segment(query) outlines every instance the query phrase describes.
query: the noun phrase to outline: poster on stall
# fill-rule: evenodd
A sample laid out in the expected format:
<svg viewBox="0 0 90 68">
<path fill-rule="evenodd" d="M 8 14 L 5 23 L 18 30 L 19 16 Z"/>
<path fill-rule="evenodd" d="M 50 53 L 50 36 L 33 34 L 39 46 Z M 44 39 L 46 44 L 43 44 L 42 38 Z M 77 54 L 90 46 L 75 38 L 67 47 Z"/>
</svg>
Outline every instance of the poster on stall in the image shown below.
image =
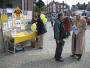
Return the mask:
<svg viewBox="0 0 90 68">
<path fill-rule="evenodd" d="M 32 17 L 32 11 L 28 11 L 28 19 L 30 19 L 31 21 Z"/>
<path fill-rule="evenodd" d="M 3 23 L 3 30 L 4 32 L 8 30 L 8 23 L 4 22 L 6 23 Z"/>
<path fill-rule="evenodd" d="M 20 20 L 15 20 L 15 27 L 21 27 L 22 21 Z"/>
<path fill-rule="evenodd" d="M 8 20 L 8 28 L 12 28 L 13 26 L 12 20 Z"/>
<path fill-rule="evenodd" d="M 6 24 L 8 19 L 7 15 L 3 14 L 1 16 L 1 21 L 3 26 L 5 22 Z"/>
<path fill-rule="evenodd" d="M 32 11 L 28 11 L 27 14 L 27 19 L 31 20 L 32 18 Z"/>
<path fill-rule="evenodd" d="M 31 20 L 32 18 L 32 11 L 27 11 L 27 14 L 24 15 L 24 18 L 27 19 Z"/>
</svg>

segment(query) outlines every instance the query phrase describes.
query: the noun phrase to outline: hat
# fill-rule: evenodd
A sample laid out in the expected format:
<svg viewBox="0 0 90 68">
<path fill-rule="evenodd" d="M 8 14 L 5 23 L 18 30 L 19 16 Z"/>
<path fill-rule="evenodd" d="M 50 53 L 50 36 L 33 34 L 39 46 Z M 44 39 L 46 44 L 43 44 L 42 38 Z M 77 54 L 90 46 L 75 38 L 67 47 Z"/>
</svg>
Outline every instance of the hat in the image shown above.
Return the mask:
<svg viewBox="0 0 90 68">
<path fill-rule="evenodd" d="M 75 16 L 76 15 L 77 16 L 81 16 L 81 12 L 76 12 Z"/>
<path fill-rule="evenodd" d="M 58 19 L 59 18 L 64 15 L 61 13 L 59 13 L 58 15 Z"/>
</svg>

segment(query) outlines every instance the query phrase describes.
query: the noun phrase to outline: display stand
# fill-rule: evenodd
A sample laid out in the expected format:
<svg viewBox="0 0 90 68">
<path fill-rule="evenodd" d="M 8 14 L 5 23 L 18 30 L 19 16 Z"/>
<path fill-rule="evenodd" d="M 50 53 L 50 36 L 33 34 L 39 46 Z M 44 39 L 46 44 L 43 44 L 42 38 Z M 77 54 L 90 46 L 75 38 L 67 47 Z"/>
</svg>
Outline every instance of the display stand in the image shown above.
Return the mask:
<svg viewBox="0 0 90 68">
<path fill-rule="evenodd" d="M 31 40 L 35 40 L 35 39 L 37 35 L 37 33 L 35 32 L 30 31 L 26 31 L 24 30 L 24 26 L 21 24 L 23 24 L 23 20 L 22 19 L 18 17 L 16 18 L 14 17 L 16 16 L 12 17 L 16 19 L 14 19 L 13 18 L 12 24 L 13 22 L 13 27 L 11 24 L 6 32 L 5 30 L 3 34 L 3 30 L 2 28 L 2 36 L 3 42 L 2 40 L 2 45 L 4 45 L 4 39 L 3 35 L 5 36 L 7 42 L 7 46 L 6 46 L 9 52 L 11 52 L 15 54 L 16 52 L 16 47 L 20 45 L 17 44 L 19 44 L 26 41 Z M 12 49 L 8 48 L 11 46 L 9 45 L 12 45 Z M 12 22 L 10 21 L 9 21 L 10 23 Z M 20 31 L 19 29 L 20 26 Z M 21 21 L 19 20 L 21 19 Z M 18 21 L 17 19 L 18 18 Z M 1 25 L 1 27 L 2 27 L 2 26 Z M 11 28 L 11 26 L 12 26 L 12 27 Z M 18 28 L 18 29 L 17 30 L 17 28 Z M 12 44 L 9 44 L 10 43 Z M 4 47 L 3 46 L 3 48 L 4 48 Z"/>
</svg>

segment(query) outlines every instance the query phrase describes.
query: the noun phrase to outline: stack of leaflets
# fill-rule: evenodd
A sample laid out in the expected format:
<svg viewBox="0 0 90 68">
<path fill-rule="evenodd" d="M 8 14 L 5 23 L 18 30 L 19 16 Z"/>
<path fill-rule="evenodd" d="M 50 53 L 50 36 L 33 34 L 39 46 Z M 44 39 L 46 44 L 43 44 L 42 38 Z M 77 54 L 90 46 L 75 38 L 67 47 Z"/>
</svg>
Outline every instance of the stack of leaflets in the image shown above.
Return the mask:
<svg viewBox="0 0 90 68">
<path fill-rule="evenodd" d="M 77 29 L 76 25 L 74 25 L 72 31 L 73 29 L 73 32 L 77 35 L 79 32 L 78 27 Z"/>
</svg>

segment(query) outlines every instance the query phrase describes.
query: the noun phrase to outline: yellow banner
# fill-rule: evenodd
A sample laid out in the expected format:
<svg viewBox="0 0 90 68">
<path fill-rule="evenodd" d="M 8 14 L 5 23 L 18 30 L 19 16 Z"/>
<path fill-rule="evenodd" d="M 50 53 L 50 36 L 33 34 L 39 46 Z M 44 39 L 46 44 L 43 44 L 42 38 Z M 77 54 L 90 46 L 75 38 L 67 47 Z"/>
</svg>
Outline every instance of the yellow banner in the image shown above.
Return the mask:
<svg viewBox="0 0 90 68">
<path fill-rule="evenodd" d="M 7 23 L 7 18 L 8 20 L 7 15 L 1 15 L 1 20 L 3 25 L 6 21 Z"/>
</svg>

